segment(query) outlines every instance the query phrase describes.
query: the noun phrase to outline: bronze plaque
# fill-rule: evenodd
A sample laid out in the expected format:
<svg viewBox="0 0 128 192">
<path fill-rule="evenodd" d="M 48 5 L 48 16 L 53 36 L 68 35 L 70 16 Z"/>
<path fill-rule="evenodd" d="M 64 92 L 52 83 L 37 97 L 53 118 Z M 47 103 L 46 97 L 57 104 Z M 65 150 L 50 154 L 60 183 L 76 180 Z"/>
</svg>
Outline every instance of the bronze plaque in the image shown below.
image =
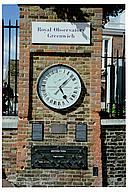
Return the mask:
<svg viewBox="0 0 128 192">
<path fill-rule="evenodd" d="M 31 162 L 32 168 L 36 168 L 51 169 L 87 169 L 87 147 L 79 146 L 33 146 L 31 150 Z"/>
<path fill-rule="evenodd" d="M 51 125 L 51 132 L 54 133 L 59 134 L 63 134 L 67 133 L 67 125 L 65 124 L 59 124 L 55 123 Z"/>
</svg>

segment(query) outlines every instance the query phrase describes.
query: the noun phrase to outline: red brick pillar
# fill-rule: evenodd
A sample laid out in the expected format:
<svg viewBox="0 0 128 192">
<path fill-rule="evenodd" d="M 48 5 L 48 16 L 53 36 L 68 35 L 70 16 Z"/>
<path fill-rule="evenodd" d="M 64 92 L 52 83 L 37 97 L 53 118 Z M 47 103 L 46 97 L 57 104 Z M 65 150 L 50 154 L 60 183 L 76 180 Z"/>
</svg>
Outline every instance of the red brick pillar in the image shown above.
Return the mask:
<svg viewBox="0 0 128 192">
<path fill-rule="evenodd" d="M 26 179 L 20 182 L 19 186 L 95 186 L 102 186 L 102 173 L 101 150 L 101 140 L 100 136 L 101 132 L 100 123 L 100 116 L 99 116 L 101 100 L 101 54 L 102 32 L 102 8 L 91 8 L 82 7 L 80 11 L 86 11 L 92 15 L 90 19 L 91 25 L 91 45 L 63 45 L 59 44 L 55 45 L 47 44 L 32 44 L 32 21 L 59 22 L 57 21 L 65 22 L 58 17 L 53 7 L 49 7 L 25 5 L 20 5 L 20 51 L 19 74 L 19 104 L 18 108 L 19 112 L 18 117 L 19 117 L 17 143 L 17 170 L 18 172 L 17 177 L 22 177 Z M 37 79 L 42 70 L 51 65 L 57 63 L 66 64 L 76 69 L 82 78 L 87 90 L 87 93 L 79 107 L 76 108 L 72 111 L 63 115 L 51 110 L 42 103 L 37 96 Z M 64 146 L 68 145 L 81 146 L 86 146 L 88 149 L 88 170 L 61 170 L 53 169 L 52 171 L 49 169 L 41 169 L 33 170 L 31 167 L 31 145 L 49 146 L 52 145 Z M 32 141 L 32 121 L 44 121 L 44 140 L 39 142 Z M 75 138 L 75 126 L 79 123 L 87 123 L 88 134 L 87 137 L 87 142 L 77 142 Z M 66 134 L 53 134 L 51 130 L 51 125 L 54 123 L 62 123 L 67 124 L 68 130 Z M 30 54 L 31 50 L 35 55 L 33 58 L 33 65 L 30 65 Z M 98 175 L 94 176 L 93 168 L 98 168 Z M 50 56 L 51 51 L 53 53 L 62 53 L 64 56 L 57 54 Z M 31 119 L 29 119 L 29 110 L 30 108 L 29 103 L 31 106 Z M 84 54 L 89 52 L 90 56 L 83 57 L 82 54 Z M 30 100 L 29 90 L 31 90 L 31 98 Z M 31 69 L 33 73 L 31 77 L 30 73 Z M 64 54 L 68 52 L 68 56 Z"/>
<path fill-rule="evenodd" d="M 30 64 L 29 66 L 30 60 L 30 52 L 29 48 L 24 48 L 24 44 L 23 37 L 25 38 L 25 35 L 20 37 L 20 53 L 19 72 L 19 82 L 18 89 L 19 87 L 18 93 L 19 91 L 18 106 L 18 126 L 17 145 L 17 167 L 18 171 L 20 168 L 21 170 L 25 168 L 26 166 L 27 152 L 28 140 L 27 142 L 28 136 L 28 120 L 29 102 L 29 76 Z M 20 27 L 21 32 L 22 34 L 22 27 Z M 22 23 L 21 24 L 22 26 Z"/>
</svg>

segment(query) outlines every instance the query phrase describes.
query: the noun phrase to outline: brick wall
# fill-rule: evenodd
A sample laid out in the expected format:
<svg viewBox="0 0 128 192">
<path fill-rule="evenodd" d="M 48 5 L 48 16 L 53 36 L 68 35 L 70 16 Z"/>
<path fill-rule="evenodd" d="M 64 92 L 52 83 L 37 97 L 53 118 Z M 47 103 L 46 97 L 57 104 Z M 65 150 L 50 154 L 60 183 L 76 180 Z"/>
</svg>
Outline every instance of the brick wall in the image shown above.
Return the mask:
<svg viewBox="0 0 128 192">
<path fill-rule="evenodd" d="M 63 21 L 58 18 L 56 12 L 50 7 L 43 8 L 39 6 L 20 5 L 20 50 L 19 73 L 19 113 L 17 145 L 17 185 L 22 186 L 102 186 L 102 175 L 101 152 L 100 127 L 100 119 L 99 115 L 100 107 L 100 95 L 101 81 L 100 77 L 101 69 L 101 54 L 102 32 L 101 26 L 102 22 L 102 8 L 96 8 L 80 9 L 83 11 L 87 10 L 88 13 L 92 13 L 90 20 L 92 25 L 91 46 L 77 45 L 33 45 L 31 41 L 32 30 L 31 25 L 31 21 Z M 82 103 L 73 111 L 64 115 L 54 112 L 42 104 L 38 98 L 36 88 L 37 79 L 41 71 L 46 67 L 58 62 L 70 65 L 78 71 L 83 80 L 87 90 L 87 92 Z M 63 145 L 88 146 L 88 170 L 58 170 L 54 169 L 50 170 L 46 169 L 31 169 L 31 145 Z M 32 121 L 39 121 L 39 120 L 44 122 L 44 141 L 38 142 L 33 142 L 31 137 L 32 133 Z M 80 122 L 87 123 L 88 129 L 87 142 L 76 142 L 75 137 L 75 125 Z M 69 131 L 65 134 L 52 134 L 50 129 L 52 122 L 61 123 L 66 123 Z M 44 55 L 33 56 L 33 62 L 30 66 L 30 51 L 34 53 L 41 52 L 46 54 Z M 49 56 L 49 52 L 57 53 L 56 52 L 68 53 L 69 56 Z M 98 167 L 98 176 L 93 176 L 93 166 Z M 78 56 L 78 53 L 89 53 L 92 55 L 87 57 Z M 72 53 L 76 53 L 73 56 Z"/>
<path fill-rule="evenodd" d="M 124 37 L 122 36 L 113 36 L 113 52 L 114 56 L 117 56 L 117 49 L 119 52 L 119 56 L 122 57 L 123 56 L 124 42 Z"/>
<path fill-rule="evenodd" d="M 125 126 L 111 126 L 105 125 L 107 126 L 102 126 L 102 142 L 103 166 L 103 186 L 115 187 L 125 187 L 126 185 L 126 130 Z"/>
<path fill-rule="evenodd" d="M 8 129 L 3 128 L 2 133 L 2 165 L 5 171 L 5 173 L 8 179 L 9 180 L 13 182 L 16 182 L 16 150 L 17 134 L 17 129 L 10 128 L 12 129 L 6 128 Z"/>
</svg>

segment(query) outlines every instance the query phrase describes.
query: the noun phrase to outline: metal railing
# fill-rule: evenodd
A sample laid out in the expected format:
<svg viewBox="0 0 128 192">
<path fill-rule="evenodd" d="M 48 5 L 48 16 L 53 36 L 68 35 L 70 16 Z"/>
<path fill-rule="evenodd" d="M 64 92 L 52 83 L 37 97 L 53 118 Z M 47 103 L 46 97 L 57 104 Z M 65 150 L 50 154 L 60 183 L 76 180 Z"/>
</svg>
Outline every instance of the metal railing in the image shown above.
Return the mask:
<svg viewBox="0 0 128 192">
<path fill-rule="evenodd" d="M 8 25 L 5 25 L 3 19 L 2 24 L 2 114 L 5 115 L 17 115 L 18 113 L 18 94 L 17 90 L 18 78 L 18 73 L 19 69 L 18 64 L 19 66 L 18 55 L 18 49 L 19 41 L 18 43 L 19 27 L 17 19 L 15 25 L 12 25 L 10 20 Z"/>
<path fill-rule="evenodd" d="M 102 61 L 106 62 L 105 63 L 105 68 L 106 69 L 102 70 L 102 93 L 101 98 L 102 108 L 102 112 L 105 112 L 106 116 L 105 118 L 125 118 L 126 109 L 125 108 L 126 95 L 125 92 L 125 60 L 124 53 L 122 57 L 119 56 L 119 51 L 117 50 L 116 56 L 109 57 L 108 58 L 106 53 L 104 57 L 102 57 Z"/>
</svg>

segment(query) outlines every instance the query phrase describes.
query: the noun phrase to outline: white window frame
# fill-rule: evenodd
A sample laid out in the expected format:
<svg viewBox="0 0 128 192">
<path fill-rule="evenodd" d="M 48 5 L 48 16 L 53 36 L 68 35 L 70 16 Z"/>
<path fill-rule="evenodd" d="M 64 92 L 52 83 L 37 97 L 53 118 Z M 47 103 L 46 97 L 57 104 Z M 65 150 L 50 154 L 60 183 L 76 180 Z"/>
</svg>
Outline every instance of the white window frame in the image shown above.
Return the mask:
<svg viewBox="0 0 128 192">
<path fill-rule="evenodd" d="M 102 57 L 105 57 L 105 40 L 108 40 L 108 44 L 107 57 L 109 57 L 113 56 L 112 55 L 112 41 L 113 37 L 111 36 L 103 36 L 102 45 Z M 102 58 L 102 64 L 101 69 L 104 70 L 105 70 L 105 61 L 104 63 L 105 59 L 106 58 Z M 111 57 L 110 59 L 108 58 L 107 61 L 107 65 L 111 65 Z"/>
</svg>

